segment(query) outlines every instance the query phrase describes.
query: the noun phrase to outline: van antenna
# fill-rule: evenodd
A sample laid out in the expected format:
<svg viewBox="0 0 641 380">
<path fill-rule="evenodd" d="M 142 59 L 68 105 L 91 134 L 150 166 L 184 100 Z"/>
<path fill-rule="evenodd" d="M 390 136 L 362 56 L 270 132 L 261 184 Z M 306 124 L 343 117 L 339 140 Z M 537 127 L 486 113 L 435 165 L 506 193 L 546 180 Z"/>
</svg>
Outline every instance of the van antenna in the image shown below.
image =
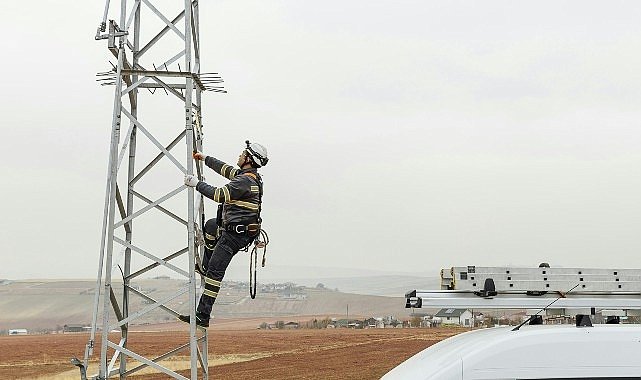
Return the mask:
<svg viewBox="0 0 641 380">
<path fill-rule="evenodd" d="M 564 293 L 560 293 L 559 297 L 554 300 L 542 309 L 537 312 L 536 314 L 532 315 L 513 329 L 510 331 L 515 331 L 519 330 L 522 326 L 529 322 L 535 317 L 539 315 L 542 312 L 548 309 L 549 307 L 560 299 L 563 298 L 569 293 L 580 285 L 580 283 L 577 283 L 576 285 L 566 292 Z"/>
</svg>

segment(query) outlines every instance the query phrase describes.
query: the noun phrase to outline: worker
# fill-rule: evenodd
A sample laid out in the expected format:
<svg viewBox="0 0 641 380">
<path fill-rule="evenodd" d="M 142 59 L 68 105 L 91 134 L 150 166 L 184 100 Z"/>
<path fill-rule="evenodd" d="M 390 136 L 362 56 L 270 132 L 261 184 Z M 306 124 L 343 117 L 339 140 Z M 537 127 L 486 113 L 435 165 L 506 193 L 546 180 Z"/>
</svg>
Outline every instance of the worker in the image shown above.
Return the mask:
<svg viewBox="0 0 641 380">
<path fill-rule="evenodd" d="M 206 237 L 213 246 L 210 255 L 205 254 L 201 268 L 197 268 L 204 273 L 205 287 L 198 304 L 196 312 L 196 325 L 203 327 L 208 327 L 212 308 L 218 294 L 226 270 L 233 256 L 240 250 L 251 244 L 261 231 L 261 220 L 260 215 L 263 190 L 262 177 L 258 174 L 257 169 L 266 165 L 268 161 L 267 152 L 264 146 L 246 141 L 246 147 L 241 153 L 238 158 L 237 164 L 240 169 L 235 168 L 211 156 L 206 156 L 200 152 L 194 152 L 193 157 L 197 160 L 205 160 L 205 165 L 232 181 L 221 187 L 214 187 L 192 175 L 185 175 L 184 184 L 194 188 L 206 197 L 220 203 L 222 208 L 216 219 L 212 219 L 206 223 L 205 229 Z M 179 320 L 190 323 L 190 315 L 179 315 Z"/>
</svg>

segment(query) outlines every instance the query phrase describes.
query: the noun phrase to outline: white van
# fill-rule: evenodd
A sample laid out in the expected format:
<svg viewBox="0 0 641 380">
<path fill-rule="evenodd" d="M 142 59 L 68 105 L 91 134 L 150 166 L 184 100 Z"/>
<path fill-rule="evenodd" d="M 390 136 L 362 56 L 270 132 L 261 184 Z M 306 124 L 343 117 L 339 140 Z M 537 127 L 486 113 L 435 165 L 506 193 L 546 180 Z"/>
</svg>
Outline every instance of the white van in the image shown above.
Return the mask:
<svg viewBox="0 0 641 380">
<path fill-rule="evenodd" d="M 607 325 L 588 327 L 577 327 L 573 325 L 525 325 L 515 332 L 512 327 L 500 327 L 470 331 L 444 340 L 416 354 L 383 376 L 383 380 L 410 380 L 427 379 L 434 380 L 561 379 L 567 380 L 590 379 L 641 379 L 641 325 L 637 324 Z"/>
</svg>

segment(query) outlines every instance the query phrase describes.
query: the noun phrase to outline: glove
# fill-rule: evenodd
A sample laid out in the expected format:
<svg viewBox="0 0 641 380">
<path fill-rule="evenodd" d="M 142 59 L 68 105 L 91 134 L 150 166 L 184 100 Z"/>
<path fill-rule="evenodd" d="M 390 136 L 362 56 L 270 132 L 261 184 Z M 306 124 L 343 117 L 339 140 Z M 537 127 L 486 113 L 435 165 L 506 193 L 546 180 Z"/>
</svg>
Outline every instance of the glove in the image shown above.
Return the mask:
<svg viewBox="0 0 641 380">
<path fill-rule="evenodd" d="M 196 176 L 192 175 L 185 175 L 184 180 L 184 184 L 191 187 L 196 187 L 199 182 L 198 178 Z"/>
<path fill-rule="evenodd" d="M 195 151 L 192 154 L 193 158 L 197 160 L 205 160 L 206 157 L 207 156 L 202 153 L 203 152 Z"/>
</svg>

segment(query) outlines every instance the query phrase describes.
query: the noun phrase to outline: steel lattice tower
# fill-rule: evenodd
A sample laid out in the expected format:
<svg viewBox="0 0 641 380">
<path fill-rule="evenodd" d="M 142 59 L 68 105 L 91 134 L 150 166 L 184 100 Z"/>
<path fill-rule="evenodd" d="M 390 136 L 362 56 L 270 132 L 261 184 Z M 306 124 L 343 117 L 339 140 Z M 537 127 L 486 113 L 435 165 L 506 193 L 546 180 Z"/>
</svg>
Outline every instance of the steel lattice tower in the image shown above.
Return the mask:
<svg viewBox="0 0 641 380">
<path fill-rule="evenodd" d="M 193 163 L 192 150 L 201 150 L 202 142 L 201 115 L 201 96 L 203 91 L 225 92 L 215 84 L 223 82 L 216 74 L 200 74 L 199 8 L 196 0 L 173 1 L 143 0 L 121 0 L 119 6 L 119 21 L 107 21 L 111 2 L 106 0 L 102 22 L 96 34 L 96 40 L 107 40 L 108 49 L 117 60 L 111 71 L 97 74 L 102 85 L 115 85 L 110 147 L 99 266 L 95 292 L 91 336 L 85 350 L 84 361 L 74 360 L 84 379 L 90 357 L 99 349 L 100 360 L 99 373 L 93 379 L 104 379 L 116 376 L 122 379 L 142 368 L 151 367 L 176 379 L 187 378 L 162 365 L 161 361 L 179 352 L 189 350 L 191 362 L 191 379 L 208 378 L 207 331 L 195 325 L 195 309 L 200 278 L 195 278 L 194 263 L 202 249 L 202 226 L 204 215 L 202 197 L 196 198 L 193 189 L 182 184 L 182 174 L 197 174 L 202 179 L 202 162 Z M 155 354 L 149 359 L 128 345 L 132 335 L 129 326 L 150 313 L 162 310 L 175 317 L 179 314 L 170 306 L 182 297 L 189 300 L 182 306 L 188 306 L 192 321 L 184 344 L 168 352 Z M 186 239 L 177 251 L 155 253 L 134 239 L 134 232 L 154 230 L 156 221 L 140 218 L 151 211 L 155 212 L 155 218 L 166 218 L 180 230 L 179 235 Z M 158 90 L 179 102 L 173 116 L 183 107 L 184 124 L 174 124 L 173 140 L 163 143 L 156 122 L 147 123 L 143 110 L 157 119 L 171 110 L 158 107 L 149 110 L 142 107 L 147 90 L 152 93 Z M 132 280 L 153 270 L 168 270 L 186 280 L 169 296 L 157 300 L 131 284 Z M 162 189 L 160 197 L 154 199 L 143 194 L 139 185 L 155 174 L 152 170 L 159 163 L 168 164 L 176 175 L 172 178 L 162 177 L 159 182 L 168 187 L 169 191 Z M 143 162 L 143 168 L 137 170 L 136 161 L 142 137 L 155 151 L 151 159 Z M 182 203 L 182 213 L 172 211 L 166 205 L 171 198 L 186 196 L 187 204 Z M 119 250 L 124 251 L 124 264 L 116 277 L 112 279 L 112 271 L 116 264 Z M 171 152 L 183 140 L 186 145 L 181 158 Z M 141 297 L 144 305 L 135 310 L 131 297 Z M 141 34 L 143 24 L 149 25 L 148 20 L 157 23 L 146 30 L 156 34 Z M 169 18 L 160 10 L 168 7 L 167 3 L 174 8 Z M 183 262 L 182 268 L 172 260 L 180 257 Z M 154 59 L 149 58 L 149 51 L 157 53 Z M 162 57 L 167 50 L 171 52 L 167 59 Z M 162 125 L 163 133 L 167 133 L 168 125 Z M 120 331 L 115 340 L 113 334 L 112 330 Z"/>
</svg>

